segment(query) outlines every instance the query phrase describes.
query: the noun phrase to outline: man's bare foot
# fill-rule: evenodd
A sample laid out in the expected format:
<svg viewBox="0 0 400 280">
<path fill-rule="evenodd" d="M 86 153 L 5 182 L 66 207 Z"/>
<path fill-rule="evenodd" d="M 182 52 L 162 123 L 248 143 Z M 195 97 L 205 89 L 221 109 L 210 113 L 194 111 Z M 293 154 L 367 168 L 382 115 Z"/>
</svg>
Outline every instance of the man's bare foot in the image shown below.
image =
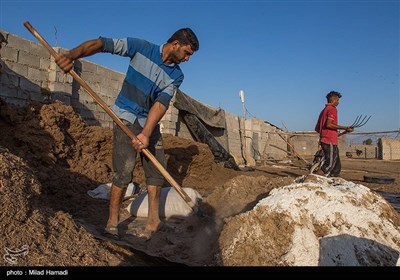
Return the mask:
<svg viewBox="0 0 400 280">
<path fill-rule="evenodd" d="M 161 221 L 157 221 L 159 222 L 155 222 L 150 224 L 148 223 L 145 228 L 146 231 L 150 231 L 154 232 L 158 230 L 160 227 L 161 229 L 162 223 Z"/>
<path fill-rule="evenodd" d="M 111 219 L 109 218 L 106 225 L 107 228 L 114 227 L 118 227 L 118 219 Z"/>
</svg>

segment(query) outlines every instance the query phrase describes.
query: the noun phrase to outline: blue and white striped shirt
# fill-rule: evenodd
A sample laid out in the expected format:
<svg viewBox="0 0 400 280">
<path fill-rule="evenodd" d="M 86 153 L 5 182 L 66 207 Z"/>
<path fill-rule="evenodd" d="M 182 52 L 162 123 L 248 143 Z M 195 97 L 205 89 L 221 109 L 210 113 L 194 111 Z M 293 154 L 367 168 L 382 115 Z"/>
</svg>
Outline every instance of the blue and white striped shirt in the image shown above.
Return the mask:
<svg viewBox="0 0 400 280">
<path fill-rule="evenodd" d="M 131 58 L 125 79 L 123 83 L 122 88 L 112 108 L 119 118 L 124 119 L 132 123 L 139 117 L 140 124 L 143 126 L 150 110 L 150 109 L 155 102 L 159 102 L 167 108 L 173 95 L 184 79 L 184 75 L 179 66 L 175 64 L 167 65 L 163 63 L 161 55 L 162 47 L 141 39 L 133 38 L 115 39 L 100 37 L 102 41 L 103 47 L 102 51 Z"/>
</svg>

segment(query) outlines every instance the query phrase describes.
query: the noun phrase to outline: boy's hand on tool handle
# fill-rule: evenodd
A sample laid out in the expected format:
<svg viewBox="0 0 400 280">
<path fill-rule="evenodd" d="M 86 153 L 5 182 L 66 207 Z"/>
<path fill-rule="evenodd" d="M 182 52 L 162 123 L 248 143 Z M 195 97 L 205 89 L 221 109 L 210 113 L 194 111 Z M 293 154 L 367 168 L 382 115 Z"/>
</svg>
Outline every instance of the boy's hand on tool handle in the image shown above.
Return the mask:
<svg viewBox="0 0 400 280">
<path fill-rule="evenodd" d="M 354 128 L 350 126 L 345 129 L 346 133 L 350 133 L 354 131 Z"/>
<path fill-rule="evenodd" d="M 145 136 L 145 135 L 141 133 L 136 136 L 136 137 L 137 138 L 132 140 L 132 145 L 135 150 L 139 152 L 140 152 L 144 149 L 148 147 L 149 143 L 149 137 Z"/>
<path fill-rule="evenodd" d="M 344 131 L 338 134 L 340 135 L 337 136 L 341 136 L 347 133 L 350 133 L 354 131 L 354 128 L 350 126 L 348 127 L 346 127 Z"/>
</svg>

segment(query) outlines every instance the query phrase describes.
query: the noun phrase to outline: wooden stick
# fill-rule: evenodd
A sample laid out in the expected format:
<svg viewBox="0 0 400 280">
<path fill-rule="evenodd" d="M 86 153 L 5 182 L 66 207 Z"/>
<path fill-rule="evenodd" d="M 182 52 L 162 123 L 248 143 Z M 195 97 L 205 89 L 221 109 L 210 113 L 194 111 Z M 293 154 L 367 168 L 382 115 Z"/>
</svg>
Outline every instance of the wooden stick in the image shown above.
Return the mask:
<svg viewBox="0 0 400 280">
<path fill-rule="evenodd" d="M 132 140 L 136 140 L 136 137 L 129 129 L 119 118 L 107 105 L 90 87 L 72 68 L 69 72 L 72 76 L 105 111 L 113 120 Z M 197 214 L 200 210 L 193 201 L 179 185 L 172 177 L 168 172 L 158 161 L 151 152 L 147 149 L 143 149 L 142 151 L 144 154 L 155 166 L 162 174 L 165 178 L 175 189 L 179 194 L 191 208 Z M 54 58 L 59 57 L 57 53 L 47 42 L 32 26 L 27 20 L 24 25 L 42 44 L 50 53 Z"/>
<path fill-rule="evenodd" d="M 280 135 L 282 134 L 277 131 L 279 130 L 276 130 L 276 133 L 289 145 L 292 149 L 292 154 L 293 154 L 298 157 L 298 158 L 302 160 L 307 164 L 309 164 L 309 162 L 307 161 L 296 152 L 293 146 L 294 145 L 292 145 L 286 140 L 284 136 Z"/>
</svg>

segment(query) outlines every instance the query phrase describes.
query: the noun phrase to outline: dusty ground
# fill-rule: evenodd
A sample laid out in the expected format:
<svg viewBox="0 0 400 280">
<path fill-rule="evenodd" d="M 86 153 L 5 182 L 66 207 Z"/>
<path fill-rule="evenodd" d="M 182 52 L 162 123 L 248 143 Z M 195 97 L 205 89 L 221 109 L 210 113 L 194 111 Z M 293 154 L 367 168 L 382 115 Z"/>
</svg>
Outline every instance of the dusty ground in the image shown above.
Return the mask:
<svg viewBox="0 0 400 280">
<path fill-rule="evenodd" d="M 144 220 L 131 218 L 122 209 L 122 216 L 127 219 L 121 224 L 122 241 L 117 242 L 104 239 L 100 234 L 108 216 L 108 201 L 92 199 L 86 193 L 101 184 L 111 182 L 112 174 L 111 164 L 112 130 L 107 128 L 88 127 L 70 107 L 57 102 L 50 104 L 32 104 L 23 108 L 12 107 L 0 100 L 0 129 L 2 133 L 0 140 L 0 198 L 2 206 L 0 232 L 5 238 L 0 239 L 0 247 L 16 250 L 28 245 L 29 253 L 17 259 L 17 265 L 85 265 L 98 266 L 173 265 L 169 261 L 193 265 L 205 265 L 214 263 L 209 254 L 212 250 L 221 229 L 223 218 L 251 209 L 259 200 L 267 196 L 271 189 L 289 184 L 298 176 L 308 173 L 302 161 L 293 161 L 291 165 L 275 163 L 259 166 L 253 171 L 248 172 L 226 169 L 214 163 L 212 154 L 206 145 L 164 134 L 164 143 L 168 165 L 168 171 L 180 185 L 197 190 L 204 198 L 201 208 L 207 214 L 207 218 L 173 219 L 167 221 L 171 227 L 165 229 L 148 241 L 127 233 L 129 229 L 143 227 Z M 342 178 L 362 184 L 374 190 L 396 193 L 400 193 L 400 161 L 355 160 L 343 158 Z M 365 183 L 362 176 L 369 174 L 390 176 L 396 179 L 395 183 L 386 185 Z M 139 185 L 144 181 L 142 169 L 139 164 L 135 171 L 135 180 Z M 148 256 L 140 251 L 144 251 L 153 256 L 163 255 L 162 259 Z M 200 245 L 188 248 L 188 243 Z M 186 256 L 178 253 L 183 251 L 187 251 Z M 1 265 L 11 265 L 5 262 Z"/>
</svg>

